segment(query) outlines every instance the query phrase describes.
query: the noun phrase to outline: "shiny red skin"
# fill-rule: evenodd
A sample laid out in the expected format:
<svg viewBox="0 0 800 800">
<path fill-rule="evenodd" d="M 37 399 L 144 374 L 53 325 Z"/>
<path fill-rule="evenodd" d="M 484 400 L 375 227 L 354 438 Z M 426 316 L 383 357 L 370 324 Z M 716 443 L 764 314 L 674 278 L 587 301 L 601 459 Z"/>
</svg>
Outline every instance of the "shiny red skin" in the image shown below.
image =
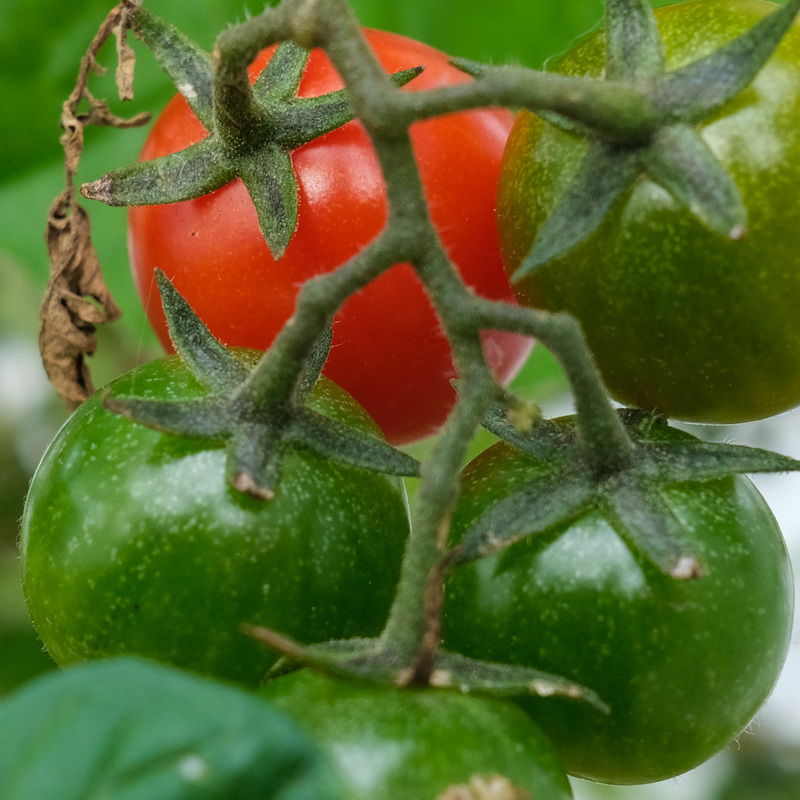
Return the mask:
<svg viewBox="0 0 800 800">
<path fill-rule="evenodd" d="M 386 219 L 386 192 L 377 157 L 361 124 L 355 121 L 292 152 L 300 189 L 298 226 L 282 260 L 275 262 L 260 234 L 254 207 L 242 183 L 237 180 L 204 198 L 170 205 L 137 207 L 130 209 L 129 247 L 136 283 L 151 322 L 165 347 L 171 349 L 153 275 L 155 267 L 161 267 L 216 336 L 229 345 L 267 349 L 293 311 L 300 286 L 307 278 L 331 271 L 365 247 L 381 231 Z M 333 348 L 324 372 L 359 400 L 393 443 L 405 443 L 436 432 L 456 398 L 450 382 L 456 375 L 449 347 L 427 295 L 411 266 L 401 263 L 346 302 L 335 319 Z M 432 218 L 446 249 L 468 285 L 485 297 L 514 301 L 502 264 L 495 222 L 495 197 L 502 153 L 514 118 L 506 109 L 482 109 L 415 123 L 411 134 Z M 424 64 L 426 70 L 407 87 L 412 91 L 460 83 L 470 78 L 448 64 L 445 55 L 425 45 L 391 33 L 367 30 L 365 35 L 387 72 Z M 177 151 L 205 137 L 205 130 L 179 94 L 156 121 L 140 157 L 146 160 Z M 504 383 L 514 376 L 530 350 L 530 341 L 505 332 L 484 333 L 485 352 L 493 369 Z M 299 96 L 319 95 L 342 88 L 341 80 L 323 51 L 313 50 L 299 89 Z M 250 69 L 253 79 L 267 64 L 272 51 L 263 51 Z"/>
</svg>

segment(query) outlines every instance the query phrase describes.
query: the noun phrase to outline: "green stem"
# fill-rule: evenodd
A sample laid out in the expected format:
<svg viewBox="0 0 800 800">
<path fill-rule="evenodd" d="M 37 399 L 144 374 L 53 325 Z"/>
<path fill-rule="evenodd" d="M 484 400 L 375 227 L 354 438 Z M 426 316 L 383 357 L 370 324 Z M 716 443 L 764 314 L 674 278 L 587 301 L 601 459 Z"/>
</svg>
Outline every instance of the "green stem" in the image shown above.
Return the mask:
<svg viewBox="0 0 800 800">
<path fill-rule="evenodd" d="M 473 82 L 421 92 L 408 92 L 400 96 L 386 125 L 407 125 L 415 121 L 444 113 L 489 106 L 523 107 L 535 112 L 554 112 L 591 129 L 595 135 L 617 143 L 636 144 L 646 142 L 658 127 L 659 118 L 657 110 L 648 96 L 634 87 L 611 81 L 591 81 L 583 77 L 573 77 L 516 67 L 489 67 Z"/>
<path fill-rule="evenodd" d="M 382 638 L 388 650 L 404 654 L 410 659 L 416 658 L 429 625 L 436 623 L 426 619 L 426 588 L 430 577 L 446 550 L 450 518 L 457 499 L 459 486 L 459 469 L 474 433 L 494 397 L 495 384 L 488 372 L 481 368 L 470 368 L 462 376 L 459 398 L 422 469 L 418 500 L 412 520 L 413 533 L 409 540 L 402 567 L 398 589 Z M 483 354 L 475 353 L 479 360 L 472 363 L 479 364 Z"/>
<path fill-rule="evenodd" d="M 460 469 L 469 443 L 489 406 L 501 393 L 485 362 L 480 339 L 481 329 L 502 328 L 539 337 L 562 361 L 575 391 L 581 430 L 590 462 L 599 470 L 613 461 L 623 462 L 632 447 L 609 402 L 578 327 L 571 319 L 476 298 L 464 285 L 441 246 L 430 219 L 407 128 L 410 120 L 452 109 L 453 102 L 468 107 L 487 103 L 486 86 L 490 86 L 496 103 L 497 82 L 511 80 L 506 76 L 456 87 L 454 92 L 399 93 L 389 80 L 364 39 L 356 19 L 345 0 L 318 0 L 291 35 L 323 46 L 348 87 L 351 106 L 371 136 L 383 171 L 388 195 L 388 221 L 383 233 L 372 245 L 336 271 L 309 281 L 300 292 L 296 311 L 260 363 L 251 380 L 260 397 L 272 395 L 277 409 L 296 388 L 305 361 L 337 310 L 350 295 L 397 262 L 409 261 L 422 279 L 450 341 L 460 381 L 460 395 L 423 468 L 414 520 L 414 533 L 408 543 L 398 590 L 382 639 L 387 649 L 415 659 L 427 632 L 436 629 L 435 622 L 426 619 L 426 587 L 445 550 L 450 517 L 458 497 Z M 572 92 L 572 84 L 556 76 L 537 77 L 541 98 L 549 98 L 550 109 L 562 111 L 570 105 L 593 107 Z M 259 47 L 258 30 L 275 31 L 263 22 L 256 22 L 252 28 L 243 26 L 226 33 L 217 44 L 221 59 L 226 55 L 228 42 L 235 39 L 239 53 L 254 52 L 257 45 L 248 46 L 247 35 L 255 36 Z M 523 86 L 518 73 L 513 77 L 518 93 L 506 88 L 515 101 L 530 91 L 531 80 Z M 600 92 L 588 92 L 597 108 Z M 430 102 L 405 99 L 430 96 Z"/>
</svg>

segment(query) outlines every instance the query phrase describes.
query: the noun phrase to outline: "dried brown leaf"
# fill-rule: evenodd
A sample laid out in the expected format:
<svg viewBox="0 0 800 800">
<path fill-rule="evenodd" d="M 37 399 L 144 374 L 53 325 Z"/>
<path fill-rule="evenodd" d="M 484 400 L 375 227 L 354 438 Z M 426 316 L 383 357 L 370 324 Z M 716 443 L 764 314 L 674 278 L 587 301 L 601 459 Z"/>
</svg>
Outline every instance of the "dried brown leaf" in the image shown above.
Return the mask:
<svg viewBox="0 0 800 800">
<path fill-rule="evenodd" d="M 149 114 L 140 114 L 128 120 L 113 114 L 105 100 L 96 99 L 88 89 L 89 74 L 105 72 L 95 59 L 100 48 L 111 35 L 116 36 L 118 57 L 117 84 L 121 99 L 132 99 L 134 52 L 125 39 L 131 11 L 139 4 L 139 0 L 128 0 L 114 8 L 107 16 L 82 60 L 75 88 L 62 107 L 61 125 L 64 131 L 61 141 L 64 150 L 66 189 L 56 198 L 49 211 L 45 236 L 50 260 L 51 274 L 41 311 L 40 350 L 44 368 L 53 386 L 68 406 L 75 408 L 94 391 L 86 360 L 97 349 L 96 329 L 98 325 L 117 319 L 121 314 L 104 281 L 98 257 L 91 240 L 91 229 L 87 212 L 78 204 L 74 183 L 84 143 L 84 131 L 87 124 L 122 128 L 140 125 L 149 119 Z M 78 113 L 78 106 L 86 100 L 89 104 L 88 112 Z"/>
<path fill-rule="evenodd" d="M 120 23 L 112 29 L 116 40 L 117 59 L 116 82 L 119 96 L 122 101 L 133 99 L 133 86 L 135 63 L 135 52 L 127 40 L 126 34 L 130 27 L 130 11 L 129 7 L 121 6 Z"/>
<path fill-rule="evenodd" d="M 51 266 L 51 274 L 41 312 L 40 350 L 44 367 L 49 379 L 68 407 L 75 408 L 94 391 L 85 357 L 94 353 L 97 345 L 96 325 L 119 318 L 120 312 L 103 279 L 97 254 L 92 244 L 89 219 L 84 209 L 76 203 L 68 190 L 58 197 L 51 207 L 48 217 L 46 240 Z"/>
</svg>

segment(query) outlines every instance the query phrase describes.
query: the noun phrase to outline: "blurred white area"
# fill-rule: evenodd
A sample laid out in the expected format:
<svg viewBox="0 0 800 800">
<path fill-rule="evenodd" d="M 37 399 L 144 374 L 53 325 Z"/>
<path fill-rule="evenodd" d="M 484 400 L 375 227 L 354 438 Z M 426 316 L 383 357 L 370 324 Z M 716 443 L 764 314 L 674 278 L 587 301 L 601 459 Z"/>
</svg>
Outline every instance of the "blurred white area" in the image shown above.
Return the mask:
<svg viewBox="0 0 800 800">
<path fill-rule="evenodd" d="M 3 336 L 0 340 L 0 426 L 15 430 L 14 443 L 20 463 L 29 475 L 33 472 L 55 431 L 52 422 L 41 410 L 48 404 L 52 403 L 54 394 L 42 367 L 37 345 L 28 338 Z"/>
</svg>

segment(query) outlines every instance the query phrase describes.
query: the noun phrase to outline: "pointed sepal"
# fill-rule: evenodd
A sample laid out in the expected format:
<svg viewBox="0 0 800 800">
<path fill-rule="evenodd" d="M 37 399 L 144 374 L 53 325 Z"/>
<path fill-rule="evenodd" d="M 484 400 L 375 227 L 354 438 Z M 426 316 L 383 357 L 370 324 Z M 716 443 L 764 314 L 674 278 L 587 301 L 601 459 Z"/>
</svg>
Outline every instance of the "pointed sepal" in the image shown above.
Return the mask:
<svg viewBox="0 0 800 800">
<path fill-rule="evenodd" d="M 650 3 L 646 0 L 606 0 L 606 75 L 609 80 L 625 80 L 633 82 L 650 78 L 663 72 L 664 68 L 664 57 L 655 17 Z"/>
<path fill-rule="evenodd" d="M 520 281 L 546 263 L 563 255 L 590 237 L 596 230 L 616 203 L 630 188 L 640 170 L 638 149 L 631 150 L 599 141 L 593 141 L 584 157 L 572 182 L 557 206 L 540 228 L 530 252 L 512 276 L 514 282 Z"/>
<path fill-rule="evenodd" d="M 290 154 L 278 146 L 268 145 L 250 153 L 243 155 L 238 167 L 238 173 L 245 185 L 255 206 L 262 234 L 273 256 L 277 261 L 283 255 L 295 230 L 297 223 L 299 190 Z"/>
<path fill-rule="evenodd" d="M 523 539 L 542 534 L 581 516 L 591 507 L 594 500 L 593 488 L 582 475 L 565 474 L 557 470 L 548 475 L 526 484 L 507 497 L 497 502 L 479 517 L 458 545 L 453 561 L 454 566 L 492 555 Z"/>
<path fill-rule="evenodd" d="M 97 180 L 81 186 L 81 194 L 88 199 L 97 200 L 111 206 L 155 205 L 179 202 L 200 197 L 222 187 L 236 176 L 236 171 L 222 160 L 216 139 L 209 137 L 179 152 L 114 170 Z"/>
<path fill-rule="evenodd" d="M 800 0 L 791 0 L 758 22 L 751 29 L 710 55 L 662 77 L 656 85 L 653 97 L 666 119 L 676 119 L 689 124 L 700 123 L 731 100 L 749 84 L 775 50 L 800 10 Z"/>
<path fill-rule="evenodd" d="M 279 663 L 266 675 L 269 681 L 302 665 L 331 676 L 401 686 L 409 686 L 416 670 L 399 654 L 388 650 L 380 639 L 353 639 L 306 646 L 276 632 L 259 626 L 245 625 L 241 629 L 252 637 L 283 654 L 287 659 Z M 609 713 L 609 708 L 594 691 L 560 676 L 527 667 L 481 661 L 438 648 L 434 658 L 428 685 L 438 689 L 474 693 L 479 695 L 501 697 L 515 697 L 531 695 L 544 697 L 563 696 L 587 703 L 603 713 Z"/>
<path fill-rule="evenodd" d="M 720 235 L 733 240 L 741 239 L 747 231 L 747 211 L 736 186 L 699 135 L 691 126 L 682 123 L 663 127 L 655 136 L 652 144 L 642 152 L 642 165 L 649 177 L 668 191 L 680 205 L 686 208 L 707 228 Z"/>
<path fill-rule="evenodd" d="M 374 436 L 358 433 L 346 426 L 320 414 L 307 409 L 296 417 L 291 429 L 291 440 L 298 446 L 339 462 L 400 476 L 419 477 L 420 464 L 417 460 Z"/>
<path fill-rule="evenodd" d="M 213 112 L 212 93 L 213 69 L 210 55 L 176 28 L 140 6 L 130 13 L 134 30 L 137 35 L 151 51 L 159 64 L 206 128 L 210 129 L 213 124 Z"/>
<path fill-rule="evenodd" d="M 170 336 L 175 349 L 189 365 L 196 378 L 210 391 L 223 392 L 226 388 L 244 381 L 249 374 L 249 369 L 237 359 L 233 353 L 216 339 L 161 269 L 156 268 L 155 273 L 157 284 L 161 297 Z"/>
</svg>

